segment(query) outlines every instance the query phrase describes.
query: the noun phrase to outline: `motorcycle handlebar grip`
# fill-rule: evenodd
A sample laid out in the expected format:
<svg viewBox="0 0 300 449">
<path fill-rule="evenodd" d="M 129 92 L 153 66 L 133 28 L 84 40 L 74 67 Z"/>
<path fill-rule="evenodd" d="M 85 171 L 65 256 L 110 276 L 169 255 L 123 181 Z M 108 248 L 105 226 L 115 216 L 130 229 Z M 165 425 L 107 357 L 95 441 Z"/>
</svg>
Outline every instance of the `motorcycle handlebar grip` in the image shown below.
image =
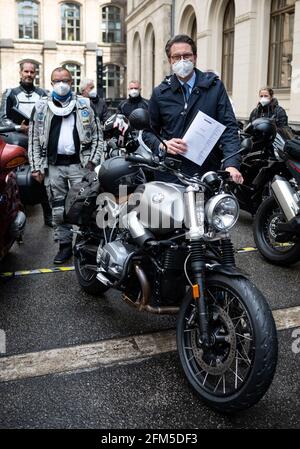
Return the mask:
<svg viewBox="0 0 300 449">
<path fill-rule="evenodd" d="M 15 126 L 14 125 L 10 126 L 6 126 L 0 127 L 0 134 L 3 133 L 18 131 L 20 130 L 21 126 L 19 125 Z"/>
</svg>

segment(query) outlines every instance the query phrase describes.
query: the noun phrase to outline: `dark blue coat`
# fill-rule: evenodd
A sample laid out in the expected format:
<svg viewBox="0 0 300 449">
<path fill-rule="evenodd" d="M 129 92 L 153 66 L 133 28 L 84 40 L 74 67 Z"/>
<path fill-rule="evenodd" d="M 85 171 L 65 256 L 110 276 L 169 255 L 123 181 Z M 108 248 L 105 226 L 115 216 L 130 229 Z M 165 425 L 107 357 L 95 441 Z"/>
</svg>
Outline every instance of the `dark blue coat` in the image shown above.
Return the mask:
<svg viewBox="0 0 300 449">
<path fill-rule="evenodd" d="M 195 68 L 196 74 L 196 80 L 185 111 L 185 101 L 181 85 L 175 74 L 167 78 L 157 87 L 153 91 L 149 104 L 149 109 L 151 124 L 154 129 L 163 139 L 168 140 L 172 138 L 182 138 L 189 125 L 199 110 L 226 126 L 226 128 L 219 141 L 201 167 L 181 156 L 175 156 L 183 160 L 182 170 L 187 173 L 192 174 L 197 172 L 201 174 L 211 170 L 219 170 L 221 159 L 230 155 L 239 150 L 239 144 L 238 125 L 231 104 L 224 86 L 221 80 L 214 73 L 208 72 L 204 73 Z M 148 146 L 157 153 L 160 141 L 152 134 L 145 132 L 143 137 Z M 240 156 L 236 155 L 225 162 L 224 168 L 231 166 L 239 168 L 240 162 Z M 170 180 L 164 175 L 161 179 Z"/>
</svg>

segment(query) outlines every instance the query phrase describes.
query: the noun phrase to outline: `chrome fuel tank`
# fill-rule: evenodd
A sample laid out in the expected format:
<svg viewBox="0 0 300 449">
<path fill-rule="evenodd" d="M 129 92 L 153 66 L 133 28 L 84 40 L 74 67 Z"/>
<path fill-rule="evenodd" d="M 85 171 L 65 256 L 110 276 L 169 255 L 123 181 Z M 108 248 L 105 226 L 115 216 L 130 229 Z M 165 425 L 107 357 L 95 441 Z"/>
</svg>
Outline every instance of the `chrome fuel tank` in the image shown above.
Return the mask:
<svg viewBox="0 0 300 449">
<path fill-rule="evenodd" d="M 183 227 L 184 215 L 184 197 L 185 187 L 180 185 L 154 181 L 139 186 L 135 192 L 134 197 L 136 204 L 134 208 L 138 212 L 138 216 L 140 223 L 154 234 L 158 235 L 167 233 L 174 229 L 181 228 Z"/>
</svg>

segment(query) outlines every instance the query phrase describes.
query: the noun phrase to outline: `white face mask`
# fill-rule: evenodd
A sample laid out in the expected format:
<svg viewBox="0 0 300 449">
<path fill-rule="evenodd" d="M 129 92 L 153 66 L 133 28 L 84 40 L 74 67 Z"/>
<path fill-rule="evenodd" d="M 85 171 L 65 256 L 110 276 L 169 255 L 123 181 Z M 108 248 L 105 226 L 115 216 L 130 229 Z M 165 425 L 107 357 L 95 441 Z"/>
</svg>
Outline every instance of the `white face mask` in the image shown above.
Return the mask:
<svg viewBox="0 0 300 449">
<path fill-rule="evenodd" d="M 263 107 L 268 105 L 269 103 L 270 105 L 271 100 L 265 97 L 261 97 L 263 98 L 260 98 L 260 102 Z"/>
<path fill-rule="evenodd" d="M 191 74 L 194 68 L 194 64 L 192 61 L 188 60 L 181 59 L 181 60 L 173 64 L 172 67 L 174 73 L 181 78 L 185 78 Z"/>
<path fill-rule="evenodd" d="M 68 94 L 69 93 L 71 88 L 69 84 L 61 81 L 62 82 L 55 83 L 53 87 L 53 89 L 56 93 L 58 95 L 62 97 Z"/>
<path fill-rule="evenodd" d="M 88 94 L 90 98 L 96 98 L 97 94 L 96 90 L 93 90 L 88 93 L 90 94 Z"/>
<path fill-rule="evenodd" d="M 129 89 L 129 96 L 133 98 L 134 98 L 140 95 L 139 89 Z"/>
</svg>

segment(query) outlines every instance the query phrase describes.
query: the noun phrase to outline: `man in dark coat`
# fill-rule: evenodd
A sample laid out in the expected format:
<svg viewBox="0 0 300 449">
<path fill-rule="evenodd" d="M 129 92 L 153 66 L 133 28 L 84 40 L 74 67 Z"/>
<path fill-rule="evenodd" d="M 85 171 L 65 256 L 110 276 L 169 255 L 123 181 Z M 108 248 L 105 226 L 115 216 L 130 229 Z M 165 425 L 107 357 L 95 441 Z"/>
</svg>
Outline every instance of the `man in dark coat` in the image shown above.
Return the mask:
<svg viewBox="0 0 300 449">
<path fill-rule="evenodd" d="M 284 109 L 278 104 L 278 100 L 274 96 L 274 90 L 268 87 L 266 87 L 259 90 L 259 101 L 256 108 L 251 112 L 249 120 L 251 122 L 258 118 L 265 117 L 274 119 L 276 126 L 280 128 L 288 126 L 288 118 L 286 113 Z"/>
<path fill-rule="evenodd" d="M 128 99 L 122 101 L 117 108 L 117 112 L 124 115 L 128 118 L 133 110 L 139 108 L 148 109 L 148 100 L 144 99 L 141 95 L 141 86 L 139 81 L 135 80 L 136 81 L 130 81 L 128 85 L 128 95 L 129 95 Z"/>
<path fill-rule="evenodd" d="M 85 78 L 80 82 L 79 89 L 81 95 L 85 97 L 90 99 L 90 103 L 93 110 L 95 114 L 99 119 L 101 124 L 104 124 L 109 115 L 107 106 L 105 100 L 99 97 L 95 89 L 95 85 L 92 79 Z"/>
<path fill-rule="evenodd" d="M 239 150 L 239 139 L 237 122 L 229 99 L 223 83 L 216 74 L 209 72 L 204 73 L 195 68 L 197 55 L 197 50 L 194 42 L 188 35 L 178 35 L 168 41 L 165 49 L 169 62 L 172 66 L 174 74 L 166 79 L 154 90 L 149 103 L 149 110 L 152 127 L 164 140 L 168 153 L 182 160 L 182 170 L 188 174 L 203 174 L 208 171 L 220 169 L 220 163 L 221 159 L 229 156 Z M 183 156 L 187 150 L 187 145 L 182 138 L 193 119 L 199 110 L 226 126 L 226 128 L 218 142 L 201 167 Z M 240 156 L 233 156 L 225 162 L 224 167 L 231 175 L 232 179 L 238 183 L 243 183 L 243 177 L 239 171 L 240 161 Z M 144 131 L 144 139 L 148 146 L 156 153 L 162 145 L 153 134 Z M 166 181 L 177 181 L 174 177 L 161 173 L 157 178 Z"/>
</svg>

